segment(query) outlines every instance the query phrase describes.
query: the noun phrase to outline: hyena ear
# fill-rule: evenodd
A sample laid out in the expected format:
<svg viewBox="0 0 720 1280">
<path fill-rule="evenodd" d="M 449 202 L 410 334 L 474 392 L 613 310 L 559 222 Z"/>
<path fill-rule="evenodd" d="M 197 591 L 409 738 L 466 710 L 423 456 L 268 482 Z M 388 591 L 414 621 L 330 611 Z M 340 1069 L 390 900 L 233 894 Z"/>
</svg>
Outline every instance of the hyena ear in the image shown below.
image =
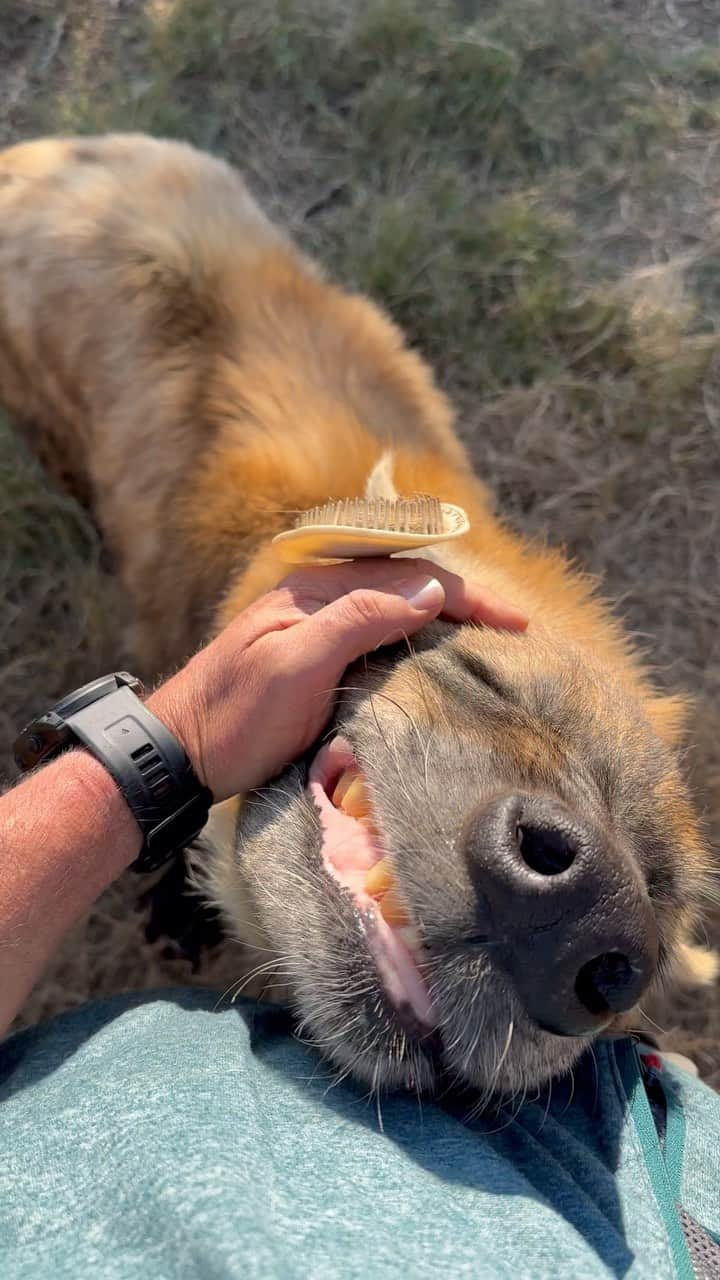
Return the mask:
<svg viewBox="0 0 720 1280">
<path fill-rule="evenodd" d="M 474 563 L 455 542 L 444 542 L 437 545 L 431 544 L 421 549 L 416 548 L 395 553 L 395 559 L 421 557 L 454 572 L 467 575 L 472 573 Z M 383 453 L 369 474 L 366 484 L 365 495 L 366 500 L 382 498 L 393 501 L 410 495 L 398 493 L 394 481 L 394 469 L 395 459 L 391 450 Z"/>
<path fill-rule="evenodd" d="M 707 947 L 685 941 L 680 943 L 677 949 L 673 969 L 673 976 L 678 983 L 685 986 L 708 986 L 716 980 L 720 967 L 720 963 L 717 952 Z"/>
<path fill-rule="evenodd" d="M 394 484 L 393 476 L 394 466 L 394 457 L 392 451 L 385 451 L 371 471 L 366 482 L 365 495 L 366 500 L 382 498 L 392 501 L 397 500 L 399 496 Z"/>
</svg>

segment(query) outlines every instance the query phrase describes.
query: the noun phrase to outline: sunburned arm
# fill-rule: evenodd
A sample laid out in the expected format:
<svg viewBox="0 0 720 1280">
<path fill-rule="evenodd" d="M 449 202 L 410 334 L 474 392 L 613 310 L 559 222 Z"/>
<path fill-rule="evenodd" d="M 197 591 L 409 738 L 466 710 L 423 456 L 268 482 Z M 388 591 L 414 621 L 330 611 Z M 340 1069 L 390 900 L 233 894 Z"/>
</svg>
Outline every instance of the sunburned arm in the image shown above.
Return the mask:
<svg viewBox="0 0 720 1280">
<path fill-rule="evenodd" d="M 104 767 L 87 752 L 71 751 L 27 778 L 0 798 L 0 1034 L 4 1034 L 66 932 L 83 917 L 97 898 L 138 855 L 142 842 L 141 832 L 114 781 Z"/>
</svg>

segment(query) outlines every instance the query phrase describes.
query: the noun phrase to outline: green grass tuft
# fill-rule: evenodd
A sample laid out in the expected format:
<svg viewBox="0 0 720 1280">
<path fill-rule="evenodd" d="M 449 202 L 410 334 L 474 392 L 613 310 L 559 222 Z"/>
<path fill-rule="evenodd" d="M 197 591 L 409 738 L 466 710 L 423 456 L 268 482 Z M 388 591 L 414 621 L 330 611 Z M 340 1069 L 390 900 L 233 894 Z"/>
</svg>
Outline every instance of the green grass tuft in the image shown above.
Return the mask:
<svg viewBox="0 0 720 1280">
<path fill-rule="evenodd" d="M 116 626 L 119 591 L 101 568 L 99 540 L 86 515 L 75 502 L 54 490 L 47 477 L 11 429 L 7 419 L 0 414 L 0 581 L 3 587 L 0 620 L 0 778 L 12 772 L 11 745 L 19 725 L 69 689 L 116 665 L 119 651 Z"/>
</svg>

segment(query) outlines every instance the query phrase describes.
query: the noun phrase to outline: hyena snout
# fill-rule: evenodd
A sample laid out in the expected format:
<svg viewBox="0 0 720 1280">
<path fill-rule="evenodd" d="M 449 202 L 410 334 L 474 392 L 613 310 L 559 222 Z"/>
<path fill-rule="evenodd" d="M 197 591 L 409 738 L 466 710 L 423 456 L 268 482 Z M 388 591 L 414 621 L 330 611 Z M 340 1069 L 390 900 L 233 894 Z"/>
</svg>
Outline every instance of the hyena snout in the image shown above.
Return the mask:
<svg viewBox="0 0 720 1280">
<path fill-rule="evenodd" d="M 476 894 L 480 945 L 487 945 L 494 963 L 504 972 L 530 1020 L 543 1029 L 564 1036 L 595 1034 L 635 1005 L 654 977 L 658 958 L 658 935 L 655 917 L 642 876 L 632 856 L 617 846 L 601 829 L 580 818 L 557 799 L 546 796 L 515 794 L 497 799 L 471 818 L 464 831 L 463 850 Z"/>
</svg>

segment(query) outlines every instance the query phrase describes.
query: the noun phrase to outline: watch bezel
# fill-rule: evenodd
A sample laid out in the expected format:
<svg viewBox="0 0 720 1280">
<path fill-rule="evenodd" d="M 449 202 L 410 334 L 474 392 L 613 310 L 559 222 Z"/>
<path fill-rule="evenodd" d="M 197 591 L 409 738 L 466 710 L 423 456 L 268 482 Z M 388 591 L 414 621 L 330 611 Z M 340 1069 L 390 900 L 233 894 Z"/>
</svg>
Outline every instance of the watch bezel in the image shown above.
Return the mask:
<svg viewBox="0 0 720 1280">
<path fill-rule="evenodd" d="M 140 697 L 144 695 L 144 687 L 140 680 L 126 672 L 117 672 L 96 679 L 66 695 L 50 709 L 49 713 L 65 720 L 93 702 L 122 686 L 127 686 Z"/>
<path fill-rule="evenodd" d="M 144 696 L 144 687 L 141 680 L 127 672 L 122 671 L 96 678 L 63 697 L 47 711 L 27 724 L 18 736 L 14 745 L 14 757 L 17 766 L 22 772 L 26 772 L 51 759 L 67 747 L 75 738 L 65 722 L 69 717 L 120 687 L 126 686 L 139 697 Z"/>
</svg>

